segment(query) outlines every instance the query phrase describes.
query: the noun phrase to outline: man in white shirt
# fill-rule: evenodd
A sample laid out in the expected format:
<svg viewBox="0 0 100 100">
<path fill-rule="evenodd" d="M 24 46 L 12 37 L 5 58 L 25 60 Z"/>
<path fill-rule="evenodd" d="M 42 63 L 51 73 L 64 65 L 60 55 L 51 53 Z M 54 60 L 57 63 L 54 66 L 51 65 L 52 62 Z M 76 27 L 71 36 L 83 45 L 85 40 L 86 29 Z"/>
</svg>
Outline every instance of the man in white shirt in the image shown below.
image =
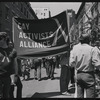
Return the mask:
<svg viewBox="0 0 100 100">
<path fill-rule="evenodd" d="M 80 44 L 79 44 L 73 48 L 72 52 L 70 56 L 70 66 L 75 67 L 75 79 L 77 87 L 77 98 L 84 98 L 84 92 L 86 92 L 86 98 L 95 98 L 95 84 L 94 69 L 95 67 L 98 68 L 100 67 L 100 60 L 99 53 L 97 49 L 98 48 L 93 47 L 89 45 L 90 41 L 90 35 L 88 34 L 82 34 L 80 38 Z"/>
</svg>

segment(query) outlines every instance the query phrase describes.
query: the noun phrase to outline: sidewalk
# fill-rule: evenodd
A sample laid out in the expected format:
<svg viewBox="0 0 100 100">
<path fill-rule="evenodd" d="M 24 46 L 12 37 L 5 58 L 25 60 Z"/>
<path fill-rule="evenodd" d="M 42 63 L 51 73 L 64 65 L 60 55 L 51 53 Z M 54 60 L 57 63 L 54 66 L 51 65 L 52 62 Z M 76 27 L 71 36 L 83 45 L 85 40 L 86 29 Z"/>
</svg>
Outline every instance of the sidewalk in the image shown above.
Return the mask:
<svg viewBox="0 0 100 100">
<path fill-rule="evenodd" d="M 33 71 L 31 71 L 31 76 L 30 80 L 26 81 L 22 81 L 23 86 L 22 97 L 23 98 L 74 98 L 74 93 L 71 94 L 71 96 L 67 96 L 63 95 L 60 94 L 60 83 L 59 85 L 60 81 L 59 83 L 60 75 L 60 69 L 61 71 L 60 67 L 58 70 L 56 67 L 55 72 L 54 76 L 56 78 L 54 80 L 48 79 L 46 77 L 46 71 L 43 67 L 41 71 L 42 73 L 42 80 L 40 81 L 34 80 L 33 77 Z"/>
</svg>

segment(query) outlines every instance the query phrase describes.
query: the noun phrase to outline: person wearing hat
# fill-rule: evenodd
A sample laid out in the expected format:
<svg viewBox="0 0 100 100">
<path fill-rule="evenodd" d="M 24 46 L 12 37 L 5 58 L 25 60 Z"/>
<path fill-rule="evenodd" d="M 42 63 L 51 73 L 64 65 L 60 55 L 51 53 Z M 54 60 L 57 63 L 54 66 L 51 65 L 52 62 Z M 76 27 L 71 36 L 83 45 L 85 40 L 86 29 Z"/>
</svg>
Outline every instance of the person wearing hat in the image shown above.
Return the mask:
<svg viewBox="0 0 100 100">
<path fill-rule="evenodd" d="M 11 81 L 11 77 L 14 73 L 14 67 L 13 69 L 14 65 L 13 67 L 12 65 L 14 61 L 15 56 L 16 57 L 15 53 L 11 52 L 10 48 L 9 47 L 9 42 L 10 40 L 6 32 L 0 32 L 0 98 L 7 98 L 11 97 L 9 96 Z"/>
<path fill-rule="evenodd" d="M 74 48 L 70 56 L 70 59 L 69 63 L 71 67 L 75 67 L 75 75 L 76 91 L 76 98 L 95 98 L 95 79 L 94 68 L 97 67 L 95 68 L 100 68 L 100 60 L 99 53 L 97 49 L 98 48 L 93 47 L 89 45 L 90 41 L 90 34 L 85 34 L 87 33 L 83 34 L 82 34 L 79 40 L 80 42 L 80 44 Z"/>
</svg>

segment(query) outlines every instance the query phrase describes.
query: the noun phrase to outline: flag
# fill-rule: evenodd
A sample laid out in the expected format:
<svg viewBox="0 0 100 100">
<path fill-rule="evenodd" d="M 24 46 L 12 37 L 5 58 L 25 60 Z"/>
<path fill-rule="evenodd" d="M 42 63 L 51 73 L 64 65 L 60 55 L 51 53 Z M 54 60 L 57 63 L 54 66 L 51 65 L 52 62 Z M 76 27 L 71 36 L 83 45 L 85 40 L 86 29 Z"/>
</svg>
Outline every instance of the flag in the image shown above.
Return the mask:
<svg viewBox="0 0 100 100">
<path fill-rule="evenodd" d="M 68 28 L 67 24 L 67 20 L 66 11 L 63 12 L 53 17 L 45 19 L 27 19 L 17 18 L 13 18 L 13 38 L 14 46 L 17 52 L 17 55 L 23 57 L 42 57 L 55 55 L 63 53 L 68 51 L 70 46 L 69 39 Z"/>
</svg>

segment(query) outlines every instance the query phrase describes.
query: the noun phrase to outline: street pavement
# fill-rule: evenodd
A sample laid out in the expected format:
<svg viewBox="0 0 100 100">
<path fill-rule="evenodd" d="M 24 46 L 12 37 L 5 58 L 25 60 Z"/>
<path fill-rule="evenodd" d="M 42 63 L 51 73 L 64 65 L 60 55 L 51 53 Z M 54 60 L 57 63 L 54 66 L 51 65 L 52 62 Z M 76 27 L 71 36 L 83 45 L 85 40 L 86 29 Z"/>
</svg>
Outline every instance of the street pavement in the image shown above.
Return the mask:
<svg viewBox="0 0 100 100">
<path fill-rule="evenodd" d="M 33 70 L 31 70 L 30 75 L 30 79 L 25 81 L 22 81 L 23 87 L 22 94 L 22 98 L 74 98 L 74 89 L 70 90 L 71 94 L 70 96 L 62 95 L 60 93 L 60 81 L 59 83 L 60 77 L 60 72 L 61 68 L 56 68 L 55 71 L 54 75 L 55 79 L 53 80 L 49 79 L 48 80 L 46 76 L 46 72 L 45 68 L 42 68 L 41 73 L 42 71 L 42 79 L 41 81 L 35 80 L 34 81 L 33 74 Z M 14 96 L 16 93 L 16 88 L 15 86 L 15 91 Z"/>
</svg>

